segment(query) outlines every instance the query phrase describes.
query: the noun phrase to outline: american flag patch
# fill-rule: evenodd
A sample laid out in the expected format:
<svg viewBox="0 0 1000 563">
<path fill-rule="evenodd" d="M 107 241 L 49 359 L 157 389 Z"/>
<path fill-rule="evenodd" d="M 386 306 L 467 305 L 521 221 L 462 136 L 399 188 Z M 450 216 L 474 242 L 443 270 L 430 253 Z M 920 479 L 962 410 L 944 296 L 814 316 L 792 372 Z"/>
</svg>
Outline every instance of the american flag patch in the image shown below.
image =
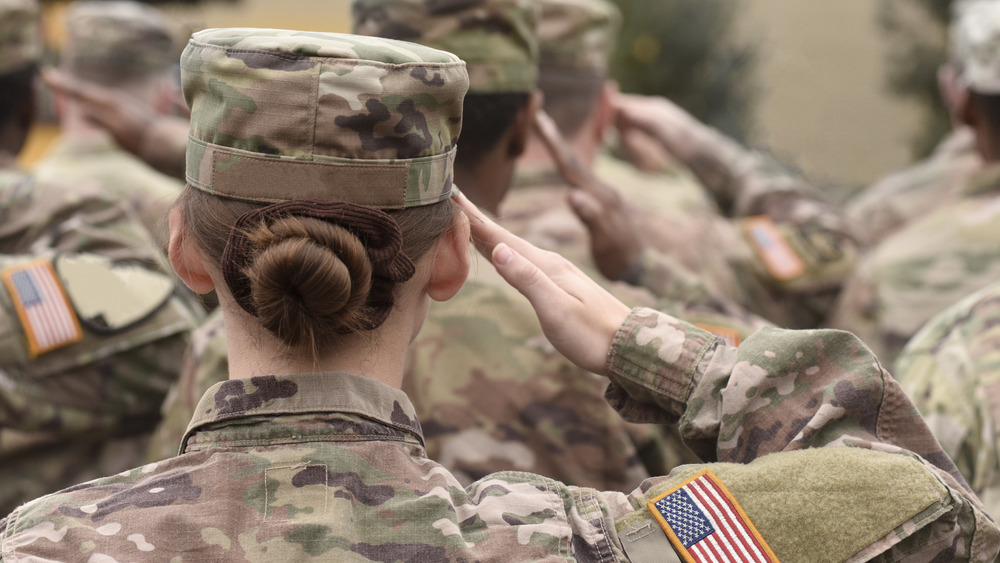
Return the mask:
<svg viewBox="0 0 1000 563">
<path fill-rule="evenodd" d="M 41 259 L 2 270 L 2 276 L 27 336 L 29 356 L 34 358 L 39 355 L 79 341 L 83 338 L 79 322 L 49 259 Z"/>
<path fill-rule="evenodd" d="M 705 470 L 673 489 L 649 501 L 647 507 L 659 523 L 683 559 L 689 563 L 754 562 L 775 562 L 779 561 L 729 491 L 710 470 Z"/>
<path fill-rule="evenodd" d="M 768 270 L 775 279 L 785 281 L 796 278 L 804 274 L 806 270 L 806 265 L 784 237 L 771 217 L 761 216 L 748 218 L 743 221 L 743 228 L 750 242 Z"/>
</svg>

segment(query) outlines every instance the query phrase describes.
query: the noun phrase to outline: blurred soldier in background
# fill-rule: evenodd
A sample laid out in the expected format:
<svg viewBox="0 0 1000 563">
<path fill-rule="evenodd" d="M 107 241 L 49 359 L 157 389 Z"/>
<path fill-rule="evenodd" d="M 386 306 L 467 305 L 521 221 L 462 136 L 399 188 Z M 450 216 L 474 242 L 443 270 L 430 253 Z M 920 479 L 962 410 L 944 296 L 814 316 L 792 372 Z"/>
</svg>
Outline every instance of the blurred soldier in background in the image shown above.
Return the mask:
<svg viewBox="0 0 1000 563">
<path fill-rule="evenodd" d="M 128 1 L 79 1 L 69 5 L 66 16 L 67 42 L 62 53 L 61 71 L 79 79 L 113 89 L 150 109 L 153 114 L 172 114 L 180 95 L 172 74 L 178 54 L 168 21 L 158 10 L 144 4 Z M 158 242 L 165 244 L 165 214 L 183 186 L 181 182 L 157 172 L 117 144 L 103 128 L 95 125 L 86 117 L 77 100 L 56 91 L 56 106 L 61 128 L 61 135 L 52 153 L 38 165 L 36 173 L 41 180 L 68 181 L 91 179 L 105 186 L 112 195 L 132 204 L 149 230 L 157 235 Z"/>
<path fill-rule="evenodd" d="M 961 112 L 963 119 L 975 133 L 976 147 L 987 167 L 964 184 L 957 201 L 940 205 L 935 211 L 899 230 L 871 249 L 846 287 L 828 325 L 852 331 L 868 343 L 883 361 L 892 362 L 905 344 L 931 317 L 966 296 L 1000 278 L 1000 167 L 1000 103 L 997 96 L 1000 91 L 1000 5 L 996 0 L 970 0 L 960 5 L 956 30 L 956 51 L 963 56 L 960 80 L 969 90 L 968 99 Z"/>
<path fill-rule="evenodd" d="M 745 148 L 703 124 L 665 98 L 620 95 L 616 100 L 618 128 L 625 131 L 637 129 L 659 142 L 667 152 L 690 169 L 712 197 L 723 215 L 705 216 L 697 236 L 685 240 L 683 231 L 657 234 L 663 237 L 683 237 L 677 244 L 697 245 L 705 263 L 720 265 L 704 267 L 701 292 L 734 303 L 778 325 L 801 328 L 817 326 L 834 301 L 844 278 L 853 270 L 857 248 L 848 222 L 839 208 L 797 174 L 763 154 Z M 638 254 L 632 249 L 619 253 L 619 261 L 628 263 L 626 280 L 650 289 L 665 299 L 690 302 L 690 295 L 699 293 L 689 274 L 670 256 L 654 250 L 658 243 L 648 242 Z M 590 212 L 590 231 L 612 234 L 616 230 L 600 225 L 614 215 L 615 202 L 607 199 Z"/>
<path fill-rule="evenodd" d="M 934 317 L 910 341 L 899 356 L 894 373 L 922 413 L 944 449 L 952 458 L 992 514 L 1000 514 L 1000 286 L 995 268 L 987 265 L 985 270 L 992 273 L 992 283 Z M 995 262 L 996 216 L 990 209 L 1000 205 L 995 195 L 1000 179 L 996 140 L 1000 129 L 1000 2 L 977 0 L 962 6 L 969 11 L 960 36 L 970 49 L 961 78 L 971 91 L 970 124 L 978 130 L 992 130 L 981 146 L 992 162 L 993 188 L 970 200 L 964 215 L 956 220 L 968 225 L 965 230 L 970 236 L 980 232 L 992 221 L 994 238 L 957 251 L 963 253 L 975 248 L 986 249 L 986 243 L 993 243 Z M 970 262 L 969 267 L 988 261 L 991 255 L 981 252 L 978 256 L 959 256 Z M 973 279 L 986 281 L 990 278 L 977 276 Z"/>
<path fill-rule="evenodd" d="M 545 108 L 559 134 L 546 139 L 546 125 L 539 123 L 518 163 L 515 185 L 501 206 L 501 219 L 506 228 L 541 247 L 560 253 L 597 280 L 624 278 L 630 252 L 604 242 L 606 231 L 590 234 L 580 219 L 598 229 L 608 217 L 593 198 L 606 198 L 623 204 L 622 220 L 606 230 L 620 235 L 630 230 L 634 244 L 648 244 L 675 262 L 678 270 L 688 271 L 694 293 L 674 292 L 671 300 L 661 300 L 657 306 L 737 343 L 760 326 L 746 314 L 728 316 L 717 311 L 699 278 L 713 271 L 726 276 L 732 269 L 716 255 L 706 255 L 697 241 L 715 240 L 718 210 L 699 183 L 684 168 L 673 166 L 654 173 L 641 171 L 632 165 L 609 155 L 605 145 L 614 121 L 616 88 L 608 78 L 608 63 L 621 17 L 616 7 L 604 0 L 546 0 L 539 2 L 540 88 L 545 96 Z M 624 301 L 649 303 L 653 297 L 622 282 L 607 284 Z M 572 168 L 568 181 L 560 174 Z M 583 180 L 584 184 L 576 187 L 571 182 Z"/>
<path fill-rule="evenodd" d="M 952 130 L 938 145 L 930 156 L 912 167 L 890 175 L 864 190 L 849 201 L 846 207 L 849 216 L 853 219 L 859 240 L 866 247 L 873 246 L 898 229 L 946 204 L 961 198 L 963 185 L 983 167 L 982 157 L 977 149 L 975 132 L 963 120 L 962 113 L 968 102 L 969 91 L 960 79 L 965 55 L 960 52 L 958 25 L 961 2 L 954 2 L 952 6 L 951 28 L 949 32 L 949 58 L 938 70 L 938 89 L 951 121 Z"/>
<path fill-rule="evenodd" d="M 189 296 L 178 294 L 173 279 L 158 270 L 162 259 L 151 238 L 128 207 L 111 198 L 102 186 L 84 181 L 62 184 L 46 183 L 15 168 L 14 160 L 34 119 L 34 85 L 41 48 L 38 5 L 32 0 L 0 0 L 0 136 L 0 279 L 0 459 L 0 511 L 9 511 L 20 502 L 96 476 L 133 466 L 141 458 L 143 435 L 155 425 L 166 388 L 177 376 L 188 333 L 198 322 Z M 77 257 L 74 252 L 92 252 L 101 256 Z"/>
<path fill-rule="evenodd" d="M 897 359 L 893 373 L 922 414 L 933 433 L 992 515 L 1000 514 L 1000 284 L 994 283 L 935 316 L 910 340 Z"/>
</svg>

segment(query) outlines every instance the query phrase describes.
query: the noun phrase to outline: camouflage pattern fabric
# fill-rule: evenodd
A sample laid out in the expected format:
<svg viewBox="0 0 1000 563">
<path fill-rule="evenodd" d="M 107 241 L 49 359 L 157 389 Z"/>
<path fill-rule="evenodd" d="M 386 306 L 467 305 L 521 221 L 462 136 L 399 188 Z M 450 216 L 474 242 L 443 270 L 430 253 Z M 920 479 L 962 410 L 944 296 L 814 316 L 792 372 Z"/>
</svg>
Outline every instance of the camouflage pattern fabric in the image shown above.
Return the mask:
<svg viewBox="0 0 1000 563">
<path fill-rule="evenodd" d="M 6 74 L 18 71 L 38 62 L 42 54 L 42 47 L 40 11 L 37 0 L 0 0 L 0 74 Z"/>
<path fill-rule="evenodd" d="M 198 319 L 197 304 L 189 295 L 177 294 L 147 319 L 128 329 L 106 334 L 85 329 L 83 341 L 30 358 L 24 330 L 5 290 L 0 290 L 0 343 L 3 384 L 0 388 L 0 510 L 9 510 L 21 502 L 86 479 L 126 469 L 141 459 L 142 446 L 122 444 L 142 439 L 135 435 L 151 431 L 167 388 L 180 371 L 179 358 Z M 163 272 L 162 259 L 149 235 L 126 207 L 111 199 L 99 185 L 80 182 L 70 186 L 42 182 L 13 168 L 10 160 L 0 172 L 0 250 L 4 264 L 15 264 L 33 256 L 51 256 L 57 253 L 91 252 L 115 260 L 141 264 Z"/>
<path fill-rule="evenodd" d="M 519 93 L 532 91 L 537 83 L 538 71 L 538 50 L 535 38 L 536 4 L 533 0 L 476 0 L 469 2 L 439 2 L 423 0 L 355 0 L 352 4 L 353 33 L 413 42 L 454 53 L 468 64 L 469 92 L 476 94 Z"/>
<path fill-rule="evenodd" d="M 168 560 L 195 552 L 199 558 L 230 561 L 297 560 L 502 560 L 680 561 L 644 504 L 703 468 L 717 472 L 780 561 L 836 560 L 887 561 L 905 558 L 987 561 L 1000 553 L 1000 529 L 984 513 L 905 396 L 862 343 L 850 334 L 834 331 L 792 332 L 766 329 L 735 349 L 691 325 L 647 309 L 636 309 L 620 329 L 609 354 L 610 401 L 629 418 L 676 423 L 683 437 L 718 462 L 681 468 L 673 475 L 649 479 L 629 494 L 573 487 L 536 475 L 514 472 L 491 474 L 465 488 L 445 469 L 426 458 L 421 428 L 406 394 L 368 379 L 341 373 L 266 376 L 222 382 L 205 393 L 183 442 L 183 455 L 38 499 L 0 520 L 0 551 L 7 562 L 65 558 Z M 332 406 L 342 396 L 366 397 L 343 410 Z M 792 495 L 774 495 L 775 486 Z"/>
<path fill-rule="evenodd" d="M 964 299 L 931 319 L 905 347 L 896 362 L 894 373 L 903 388 L 913 400 L 944 449 L 982 500 L 990 514 L 1000 514 L 1000 368 L 999 353 L 1000 285 L 994 284 Z"/>
<path fill-rule="evenodd" d="M 674 465 L 691 459 L 683 449 L 667 452 L 659 451 L 663 438 L 646 429 L 630 429 L 603 401 L 604 380 L 577 368 L 549 345 L 528 303 L 498 276 L 490 263 L 476 253 L 470 278 L 457 296 L 446 302 L 433 304 L 421 332 L 410 346 L 403 388 L 413 402 L 426 433 L 428 455 L 443 464 L 465 485 L 495 471 L 508 470 L 536 472 L 564 482 L 598 488 L 625 490 L 662 467 L 644 468 L 643 460 Z M 638 458 L 636 448 L 643 449 L 646 459 Z"/>
<path fill-rule="evenodd" d="M 452 54 L 415 44 L 349 35 L 278 30 L 218 29 L 195 33 L 181 57 L 182 86 L 193 117 L 187 152 L 187 184 L 218 196 L 263 203 L 308 199 L 339 200 L 386 209 L 398 209 L 442 202 L 451 196 L 455 143 L 461 127 L 462 102 L 469 83 L 464 63 Z M 253 114 L 268 115 L 268 119 L 246 119 Z M 280 193 L 268 188 L 277 185 L 286 186 Z M 366 60 L 365 55 L 377 55 L 378 60 Z M 302 112 L 308 106 L 316 111 Z"/>
<path fill-rule="evenodd" d="M 1000 94 L 1000 23 L 1000 5 L 991 0 L 962 0 L 955 5 L 954 22 L 951 29 L 953 56 L 960 61 L 962 69 L 960 79 L 969 89 L 982 94 Z"/>
<path fill-rule="evenodd" d="M 160 266 L 164 264 L 162 255 L 156 248 L 151 237 L 134 215 L 131 209 L 112 197 L 98 184 L 81 181 L 70 185 L 40 182 L 35 177 L 17 169 L 13 157 L 0 155 L 0 254 L 28 254 L 46 251 L 75 252 L 90 252 L 118 260 L 125 260 Z"/>
<path fill-rule="evenodd" d="M 541 72 L 559 69 L 581 72 L 604 78 L 608 75 L 608 61 L 615 44 L 622 19 L 621 11 L 613 4 L 604 0 L 545 0 L 539 2 L 539 13 L 537 31 Z"/>
<path fill-rule="evenodd" d="M 967 295 L 988 285 L 1000 277 L 1000 251 L 996 243 L 1000 235 L 1000 166 L 993 165 L 976 176 L 965 186 L 960 201 L 942 208 L 892 235 L 867 255 L 845 287 L 838 303 L 829 320 L 829 325 L 851 331 L 868 343 L 883 361 L 892 362 L 909 339 L 932 317 Z"/>
<path fill-rule="evenodd" d="M 159 247 L 167 248 L 166 214 L 183 187 L 183 183 L 157 172 L 107 138 L 61 138 L 52 150 L 33 170 L 34 175 L 42 182 L 68 183 L 82 180 L 93 181 L 107 190 L 109 197 L 129 203 L 143 224 L 154 236 Z"/>
<path fill-rule="evenodd" d="M 971 129 L 963 127 L 954 131 L 942 141 L 932 155 L 914 166 L 890 175 L 864 190 L 849 201 L 846 206 L 846 212 L 855 225 L 855 232 L 862 245 L 868 247 L 873 246 L 904 226 L 960 198 L 964 185 L 984 166 L 975 143 L 975 135 Z"/>
<path fill-rule="evenodd" d="M 498 278 L 489 262 L 476 258 L 470 279 L 454 298 L 444 303 L 434 303 L 420 333 L 409 348 L 404 386 L 423 425 L 428 453 L 466 485 L 491 472 L 508 470 L 536 472 L 575 484 L 624 489 L 633 487 L 650 474 L 642 465 L 637 448 L 649 459 L 670 467 L 689 459 L 659 450 L 666 439 L 645 428 L 628 426 L 603 402 L 603 380 L 592 374 L 581 371 L 550 347 L 524 298 Z M 203 390 L 227 378 L 226 337 L 221 315 L 215 314 L 193 335 L 184 372 L 164 404 L 163 419 L 155 434 L 149 459 L 156 460 L 176 454 L 182 437 Z"/>
<path fill-rule="evenodd" d="M 66 70 L 78 77 L 110 86 L 137 81 L 163 73 L 176 63 L 178 53 L 169 21 L 159 10 L 142 3 L 122 0 L 104 1 L 85 0 L 72 3 L 66 10 L 66 43 L 63 49 L 62 64 Z"/>
<path fill-rule="evenodd" d="M 229 378 L 227 340 L 224 321 L 221 310 L 217 309 L 207 316 L 199 327 L 191 333 L 188 346 L 184 353 L 183 367 L 179 377 L 171 386 L 161 406 L 162 417 L 150 438 L 145 458 L 145 462 L 155 462 L 178 455 L 181 441 L 200 398 L 212 386 Z"/>
<path fill-rule="evenodd" d="M 857 259 L 857 243 L 854 239 L 851 225 L 840 209 L 797 173 L 765 154 L 748 149 L 690 118 L 691 125 L 678 135 L 684 139 L 685 154 L 677 156 L 690 170 L 716 202 L 722 215 L 702 219 L 708 223 L 699 230 L 698 245 L 709 264 L 721 259 L 720 266 L 710 266 L 713 278 L 706 281 L 712 292 L 779 326 L 806 328 L 818 326 L 830 309 L 844 280 L 853 269 Z M 674 283 L 689 277 L 689 272 L 676 270 L 670 263 L 656 259 L 642 265 L 641 284 L 668 299 L 684 298 L 673 292 L 690 290 L 690 283 Z"/>
</svg>

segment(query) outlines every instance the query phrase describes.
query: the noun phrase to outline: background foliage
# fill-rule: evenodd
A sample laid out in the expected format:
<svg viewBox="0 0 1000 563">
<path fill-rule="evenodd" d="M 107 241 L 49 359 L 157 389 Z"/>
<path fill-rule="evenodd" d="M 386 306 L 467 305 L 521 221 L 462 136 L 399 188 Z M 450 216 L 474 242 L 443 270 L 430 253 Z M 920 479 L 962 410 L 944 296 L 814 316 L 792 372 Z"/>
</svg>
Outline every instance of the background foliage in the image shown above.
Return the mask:
<svg viewBox="0 0 1000 563">
<path fill-rule="evenodd" d="M 914 157 L 922 157 L 929 153 L 951 126 L 947 112 L 940 99 L 936 76 L 939 65 L 946 61 L 947 53 L 947 31 L 952 0 L 880 0 L 879 11 L 879 24 L 884 33 L 884 41 L 888 48 L 889 70 L 887 85 L 891 92 L 900 97 L 917 101 L 922 108 L 924 117 L 923 125 L 911 143 Z"/>
<path fill-rule="evenodd" d="M 734 31 L 743 4 L 741 0 L 614 0 L 622 11 L 624 18 L 618 49 L 613 58 L 612 73 L 624 92 L 667 96 L 700 119 L 739 139 L 744 139 L 753 126 L 752 116 L 757 90 L 754 75 L 755 45 L 737 42 Z"/>
</svg>

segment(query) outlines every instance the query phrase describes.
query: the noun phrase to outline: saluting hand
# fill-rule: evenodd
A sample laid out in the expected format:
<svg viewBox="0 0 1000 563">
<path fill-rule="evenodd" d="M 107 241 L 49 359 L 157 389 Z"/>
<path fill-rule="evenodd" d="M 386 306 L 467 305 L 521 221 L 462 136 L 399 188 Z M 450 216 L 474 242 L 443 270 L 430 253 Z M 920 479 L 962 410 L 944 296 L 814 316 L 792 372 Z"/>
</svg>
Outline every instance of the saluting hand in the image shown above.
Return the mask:
<svg viewBox="0 0 1000 563">
<path fill-rule="evenodd" d="M 620 279 L 630 265 L 640 257 L 646 245 L 637 228 L 634 216 L 617 190 L 603 182 L 584 166 L 566 144 L 552 119 L 540 110 L 535 117 L 535 128 L 565 181 L 576 189 L 570 192 L 569 200 L 571 207 L 587 228 L 590 234 L 591 251 L 598 270 L 611 281 Z"/>
<path fill-rule="evenodd" d="M 556 349 L 581 368 L 599 374 L 604 373 L 606 358 L 615 334 L 630 312 L 629 308 L 560 255 L 540 249 L 511 233 L 491 220 L 463 195 L 458 195 L 455 200 L 469 218 L 474 243 L 479 251 L 492 262 L 500 275 L 529 300 L 536 313 L 546 336 Z"/>
</svg>

